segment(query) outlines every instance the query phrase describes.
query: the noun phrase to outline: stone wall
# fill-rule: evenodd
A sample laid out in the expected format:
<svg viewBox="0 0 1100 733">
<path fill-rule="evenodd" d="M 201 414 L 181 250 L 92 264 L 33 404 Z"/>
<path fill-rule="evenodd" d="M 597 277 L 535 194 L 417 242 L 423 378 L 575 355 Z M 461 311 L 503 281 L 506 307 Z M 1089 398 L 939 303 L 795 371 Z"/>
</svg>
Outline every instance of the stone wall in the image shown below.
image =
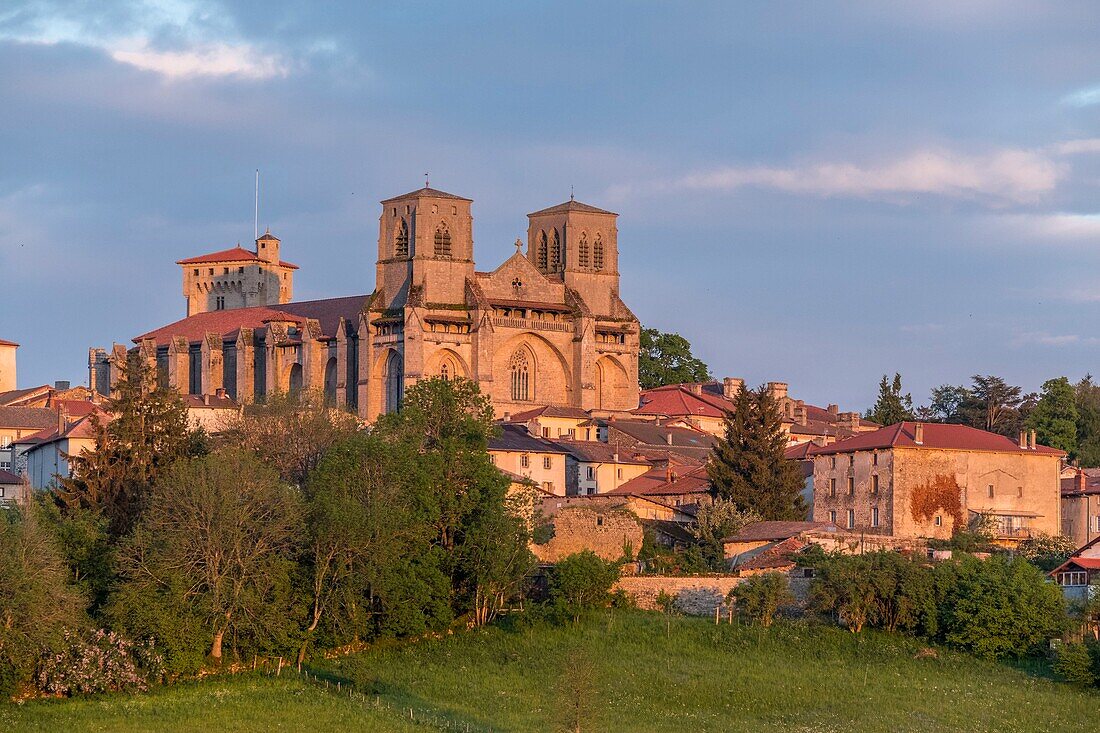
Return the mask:
<svg viewBox="0 0 1100 733">
<path fill-rule="evenodd" d="M 629 545 L 635 554 L 642 548 L 643 530 L 636 516 L 627 511 L 617 509 L 603 510 L 574 506 L 567 506 L 558 510 L 553 517 L 554 537 L 543 545 L 532 545 L 531 550 L 541 562 L 555 562 L 571 554 L 589 550 L 605 560 L 617 560 L 623 556 L 625 546 Z"/>
<path fill-rule="evenodd" d="M 717 576 L 674 577 L 668 576 L 630 576 L 621 578 L 614 586 L 614 590 L 621 589 L 636 602 L 641 609 L 658 610 L 656 599 L 662 591 L 676 597 L 678 610 L 689 615 L 712 615 L 717 606 L 724 606 L 726 596 L 730 590 L 744 579 L 734 576 L 723 575 Z"/>
</svg>

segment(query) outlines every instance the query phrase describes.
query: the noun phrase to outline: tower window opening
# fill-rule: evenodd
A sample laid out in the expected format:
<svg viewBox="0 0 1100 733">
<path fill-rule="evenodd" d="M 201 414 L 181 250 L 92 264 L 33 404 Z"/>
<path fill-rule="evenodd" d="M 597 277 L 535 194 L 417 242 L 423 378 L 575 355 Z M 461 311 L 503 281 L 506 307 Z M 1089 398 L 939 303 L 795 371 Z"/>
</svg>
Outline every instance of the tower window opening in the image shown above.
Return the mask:
<svg viewBox="0 0 1100 733">
<path fill-rule="evenodd" d="M 586 234 L 582 232 L 578 246 L 578 265 L 582 268 L 588 268 L 591 262 L 590 249 L 589 243 Z"/>
<path fill-rule="evenodd" d="M 407 258 L 409 254 L 409 232 L 407 222 L 402 218 L 399 224 L 395 242 L 395 256 L 399 258 Z"/>
<path fill-rule="evenodd" d="M 597 233 L 593 245 L 593 265 L 595 270 L 600 271 L 604 269 L 604 246 L 600 234 Z"/>
<path fill-rule="evenodd" d="M 446 224 L 441 224 L 436 230 L 434 238 L 434 248 L 435 256 L 440 257 L 451 257 L 452 253 L 451 244 L 451 236 Z"/>
</svg>

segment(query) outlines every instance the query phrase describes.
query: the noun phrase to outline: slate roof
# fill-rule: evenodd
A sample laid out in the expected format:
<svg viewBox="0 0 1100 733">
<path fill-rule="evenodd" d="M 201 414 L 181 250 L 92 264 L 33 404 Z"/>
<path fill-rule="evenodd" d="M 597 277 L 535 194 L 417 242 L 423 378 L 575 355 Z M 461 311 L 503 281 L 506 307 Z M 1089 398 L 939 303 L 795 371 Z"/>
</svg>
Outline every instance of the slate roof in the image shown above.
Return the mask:
<svg viewBox="0 0 1100 733">
<path fill-rule="evenodd" d="M 1100 476 L 1087 474 L 1082 472 L 1078 475 L 1085 480 L 1081 483 L 1078 477 L 1062 478 L 1060 483 L 1062 496 L 1067 497 L 1100 495 Z"/>
<path fill-rule="evenodd" d="M 746 525 L 739 533 L 723 539 L 723 542 L 747 542 L 784 540 L 812 530 L 836 531 L 836 525 L 826 522 L 796 521 L 761 521 Z"/>
<path fill-rule="evenodd" d="M 565 454 L 566 450 L 551 441 L 531 434 L 523 426 L 505 423 L 500 426 L 502 434 L 490 438 L 488 445 L 490 451 L 545 453 Z"/>
<path fill-rule="evenodd" d="M 207 332 L 219 333 L 226 339 L 235 338 L 242 327 L 261 329 L 270 321 L 295 321 L 302 324 L 308 318 L 318 320 L 324 336 L 335 337 L 340 317 L 354 324 L 369 301 L 370 295 L 358 295 L 337 298 L 287 303 L 281 305 L 210 311 L 194 315 L 138 336 L 133 339 L 136 344 L 147 338 L 155 338 L 159 346 L 167 344 L 172 337 L 183 336 L 191 343 L 202 341 Z"/>
<path fill-rule="evenodd" d="M 632 465 L 649 465 L 650 461 L 634 455 L 634 451 L 621 449 L 607 443 L 595 441 L 559 440 L 552 441 L 580 462 L 599 463 L 616 463 Z"/>
<path fill-rule="evenodd" d="M 254 252 L 238 246 L 224 250 L 177 261 L 178 265 L 204 264 L 218 262 L 265 262 Z M 291 269 L 299 269 L 297 265 L 283 261 L 279 261 L 280 266 Z"/>
<path fill-rule="evenodd" d="M 57 422 L 57 416 L 56 412 L 48 408 L 0 406 L 0 426 L 10 428 L 34 428 L 39 430 L 55 426 Z"/>
<path fill-rule="evenodd" d="M 438 198 L 458 200 L 472 202 L 472 199 L 445 192 L 424 186 L 425 187 L 399 196 L 383 200 L 379 202 L 384 204 L 410 198 Z"/>
<path fill-rule="evenodd" d="M 811 456 L 846 453 L 864 450 L 895 448 L 939 449 L 1032 454 L 1055 456 L 1064 456 L 1064 452 L 1054 448 L 1038 445 L 1033 449 L 1021 448 L 1017 442 L 1004 436 L 963 425 L 932 423 L 923 423 L 924 438 L 919 445 L 915 439 L 915 428 L 919 423 L 906 421 L 854 436 L 827 446 L 821 446 L 811 450 Z"/>
<path fill-rule="evenodd" d="M 607 495 L 622 495 L 653 496 L 695 494 L 709 493 L 711 488 L 710 480 L 703 465 L 684 471 L 671 470 L 671 477 L 667 468 L 657 468 L 623 483 L 617 488 L 605 493 Z"/>
<path fill-rule="evenodd" d="M 529 217 L 539 215 L 570 212 L 575 211 L 585 213 L 591 213 L 618 216 L 615 213 L 571 199 L 571 200 L 546 208 L 528 214 Z"/>
</svg>

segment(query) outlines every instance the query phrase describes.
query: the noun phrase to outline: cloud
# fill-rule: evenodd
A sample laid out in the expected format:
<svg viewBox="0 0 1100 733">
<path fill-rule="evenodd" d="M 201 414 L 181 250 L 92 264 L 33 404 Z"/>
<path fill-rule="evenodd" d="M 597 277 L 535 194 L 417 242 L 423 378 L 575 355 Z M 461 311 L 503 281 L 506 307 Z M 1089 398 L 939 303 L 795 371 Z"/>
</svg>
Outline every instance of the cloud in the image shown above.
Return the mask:
<svg viewBox="0 0 1100 733">
<path fill-rule="evenodd" d="M 83 16 L 64 6 L 44 3 L 32 9 L 0 16 L 0 41 L 53 46 L 63 44 L 79 45 L 101 51 L 117 62 L 172 79 L 199 77 L 235 77 L 255 80 L 286 76 L 292 66 L 284 56 L 268 52 L 242 38 L 229 21 L 229 13 L 202 0 L 161 0 L 91 6 Z"/>
<path fill-rule="evenodd" d="M 1100 214 L 1084 214 L 1057 212 L 1049 214 L 1037 214 L 1015 215 L 1004 217 L 1009 229 L 1018 232 L 1027 232 L 1039 238 L 1072 239 L 1100 239 Z"/>
<path fill-rule="evenodd" d="M 1078 90 L 1067 95 L 1062 98 L 1061 102 L 1066 105 L 1076 107 L 1085 107 L 1100 104 L 1100 86 L 1095 86 Z"/>
<path fill-rule="evenodd" d="M 942 150 L 916 151 L 899 157 L 873 162 L 819 162 L 783 167 L 761 166 L 727 166 L 690 173 L 675 179 L 656 182 L 650 186 L 654 192 L 681 191 L 731 191 L 748 187 L 770 189 L 801 195 L 901 201 L 924 195 L 985 201 L 995 205 L 1032 202 L 1053 190 L 1067 170 L 1064 165 L 1037 151 L 1018 149 L 1004 149 L 989 154 L 974 155 Z M 628 186 L 616 188 L 615 194 L 625 195 L 636 189 Z"/>
<path fill-rule="evenodd" d="M 177 78 L 197 76 L 236 76 L 254 79 L 263 79 L 287 75 L 290 67 L 285 60 L 276 55 L 261 53 L 248 44 L 233 45 L 224 43 L 197 45 L 184 50 L 159 50 L 151 47 L 147 40 L 139 39 L 133 42 L 120 44 L 116 47 L 107 49 L 112 59 L 148 71 L 152 71 L 170 78 Z"/>
<path fill-rule="evenodd" d="M 1091 346 L 1100 343 L 1100 339 L 1093 337 L 1085 337 L 1075 334 L 1055 335 L 1045 332 L 1024 332 L 1016 335 L 1011 342 L 1012 346 L 1019 348 L 1029 346 L 1061 347 L 1079 345 L 1086 345 Z"/>
<path fill-rule="evenodd" d="M 1065 141 L 1054 145 L 1053 149 L 1057 154 L 1067 155 L 1096 153 L 1100 153 L 1100 138 L 1093 138 L 1089 139 L 1081 139 Z"/>
</svg>

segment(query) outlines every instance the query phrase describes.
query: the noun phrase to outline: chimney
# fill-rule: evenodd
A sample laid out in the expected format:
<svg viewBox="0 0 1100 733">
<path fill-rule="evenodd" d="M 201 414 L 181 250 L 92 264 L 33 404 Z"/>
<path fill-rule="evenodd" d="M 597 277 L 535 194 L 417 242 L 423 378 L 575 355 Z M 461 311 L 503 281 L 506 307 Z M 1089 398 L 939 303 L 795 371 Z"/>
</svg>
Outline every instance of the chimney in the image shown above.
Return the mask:
<svg viewBox="0 0 1100 733">
<path fill-rule="evenodd" d="M 788 393 L 788 384 L 784 382 L 769 382 L 767 385 L 769 392 L 775 400 L 782 400 L 786 398 Z"/>
<path fill-rule="evenodd" d="M 924 424 L 917 422 L 914 427 L 914 442 L 919 445 L 922 445 L 924 441 Z"/>
<path fill-rule="evenodd" d="M 1019 431 L 1018 444 L 1019 449 L 1027 449 L 1027 432 L 1023 430 Z"/>
<path fill-rule="evenodd" d="M 57 421 L 57 433 L 59 436 L 63 434 L 67 426 L 67 416 L 59 404 L 58 408 Z"/>
<path fill-rule="evenodd" d="M 670 432 L 666 434 L 666 441 L 667 445 L 672 446 L 673 444 L 673 435 L 670 430 Z"/>
<path fill-rule="evenodd" d="M 620 453 L 617 452 L 613 453 L 613 463 L 619 463 L 619 454 Z"/>
<path fill-rule="evenodd" d="M 702 395 L 703 389 L 703 385 L 700 383 L 693 383 L 688 385 L 688 388 L 691 393 L 697 395 Z"/>
<path fill-rule="evenodd" d="M 1036 449 L 1036 439 L 1037 435 L 1036 430 L 1033 429 L 1028 432 L 1028 448 L 1032 450 Z"/>
<path fill-rule="evenodd" d="M 54 382 L 54 390 L 62 391 L 70 389 L 70 382 L 66 380 L 59 380 Z"/>
<path fill-rule="evenodd" d="M 203 394 L 203 403 L 206 407 L 210 405 L 210 395 L 208 394 Z"/>
<path fill-rule="evenodd" d="M 794 417 L 796 423 L 803 426 L 807 425 L 808 420 L 807 411 L 804 405 L 802 405 L 795 408 Z"/>
<path fill-rule="evenodd" d="M 1078 470 L 1076 477 L 1076 481 L 1077 489 L 1082 492 L 1086 489 L 1087 485 L 1087 480 L 1086 475 L 1083 470 Z"/>
<path fill-rule="evenodd" d="M 743 388 L 744 384 L 744 380 L 739 378 L 725 377 L 722 384 L 723 396 L 731 400 L 736 399 Z"/>
<path fill-rule="evenodd" d="M 503 415 L 503 422 L 509 422 L 510 420 L 510 412 L 505 411 Z"/>
<path fill-rule="evenodd" d="M 223 388 L 216 388 L 215 393 L 216 397 L 221 398 L 226 398 L 226 390 Z"/>
<path fill-rule="evenodd" d="M 834 416 L 838 415 L 839 409 L 837 404 L 831 404 L 827 406 L 827 410 L 830 414 L 830 415 Z"/>
</svg>

